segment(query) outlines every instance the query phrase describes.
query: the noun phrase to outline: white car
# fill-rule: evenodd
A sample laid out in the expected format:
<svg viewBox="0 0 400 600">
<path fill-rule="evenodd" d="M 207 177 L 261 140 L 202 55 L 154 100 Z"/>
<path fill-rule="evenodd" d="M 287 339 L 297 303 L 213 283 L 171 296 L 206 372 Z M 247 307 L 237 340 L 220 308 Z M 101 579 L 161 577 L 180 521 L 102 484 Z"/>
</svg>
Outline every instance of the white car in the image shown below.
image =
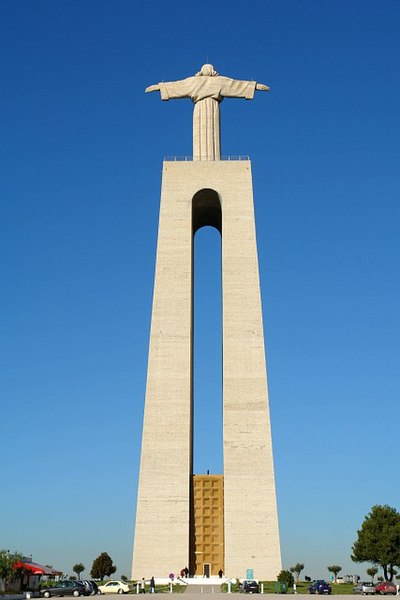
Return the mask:
<svg viewBox="0 0 400 600">
<path fill-rule="evenodd" d="M 130 589 L 128 585 L 122 581 L 116 581 L 112 580 L 102 585 L 98 586 L 101 594 L 117 593 L 120 594 L 126 593 L 130 591 Z"/>
</svg>

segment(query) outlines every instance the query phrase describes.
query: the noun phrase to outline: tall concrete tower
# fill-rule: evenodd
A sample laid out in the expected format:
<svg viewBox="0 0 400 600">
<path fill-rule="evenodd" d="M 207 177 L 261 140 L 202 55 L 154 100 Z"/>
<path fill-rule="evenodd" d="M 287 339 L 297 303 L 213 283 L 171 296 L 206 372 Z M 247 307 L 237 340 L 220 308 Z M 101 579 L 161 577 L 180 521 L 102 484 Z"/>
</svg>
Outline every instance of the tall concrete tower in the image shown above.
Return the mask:
<svg viewBox="0 0 400 600">
<path fill-rule="evenodd" d="M 274 580 L 281 569 L 281 560 L 269 410 L 253 199 L 251 164 L 249 160 L 221 160 L 220 151 L 219 104 L 224 97 L 253 98 L 255 90 L 267 91 L 269 87 L 255 82 L 241 81 L 219 76 L 210 65 L 204 65 L 198 74 L 183 80 L 151 86 L 145 91 L 160 91 L 162 99 L 189 97 L 194 101 L 193 161 L 164 161 L 152 316 L 132 573 L 133 578 L 165 576 L 188 565 L 191 575 L 216 575 L 220 568 L 229 576 Z M 196 230 L 207 225 L 216 227 L 222 235 L 223 420 L 223 475 L 196 476 L 193 472 L 193 244 Z"/>
</svg>

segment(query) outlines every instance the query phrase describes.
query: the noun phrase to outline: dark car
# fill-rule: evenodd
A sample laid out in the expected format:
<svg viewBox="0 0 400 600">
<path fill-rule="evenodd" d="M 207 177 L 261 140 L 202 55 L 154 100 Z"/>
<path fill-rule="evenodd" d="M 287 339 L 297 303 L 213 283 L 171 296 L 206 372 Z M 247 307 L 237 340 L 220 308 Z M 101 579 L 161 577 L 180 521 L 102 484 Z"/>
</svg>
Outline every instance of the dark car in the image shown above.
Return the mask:
<svg viewBox="0 0 400 600">
<path fill-rule="evenodd" d="M 41 596 L 48 598 L 52 596 L 59 596 L 72 595 L 76 597 L 83 595 L 84 596 L 90 595 L 90 594 L 83 584 L 77 581 L 67 580 L 58 581 L 54 586 L 42 588 L 40 591 Z"/>
<path fill-rule="evenodd" d="M 90 580 L 91 586 L 92 584 L 93 592 L 95 595 L 100 594 L 100 591 L 98 585 L 94 580 Z"/>
<path fill-rule="evenodd" d="M 332 589 L 330 585 L 324 580 L 316 580 L 309 586 L 308 590 L 310 594 L 331 594 Z"/>
<path fill-rule="evenodd" d="M 375 585 L 371 582 L 360 582 L 354 587 L 353 588 L 353 593 L 358 594 L 375 594 Z"/>
<path fill-rule="evenodd" d="M 375 587 L 375 592 L 378 594 L 383 594 L 381 595 L 390 594 L 396 595 L 397 594 L 397 590 L 396 585 L 389 581 L 385 581 L 378 583 Z"/>
<path fill-rule="evenodd" d="M 246 580 L 241 583 L 240 587 L 240 591 L 247 593 L 259 593 L 259 585 L 256 581 L 252 580 Z"/>
<path fill-rule="evenodd" d="M 88 593 L 88 595 L 94 594 L 95 595 L 100 594 L 100 592 L 98 586 L 96 582 L 92 580 L 77 580 L 77 582 L 82 584 L 86 589 Z"/>
</svg>

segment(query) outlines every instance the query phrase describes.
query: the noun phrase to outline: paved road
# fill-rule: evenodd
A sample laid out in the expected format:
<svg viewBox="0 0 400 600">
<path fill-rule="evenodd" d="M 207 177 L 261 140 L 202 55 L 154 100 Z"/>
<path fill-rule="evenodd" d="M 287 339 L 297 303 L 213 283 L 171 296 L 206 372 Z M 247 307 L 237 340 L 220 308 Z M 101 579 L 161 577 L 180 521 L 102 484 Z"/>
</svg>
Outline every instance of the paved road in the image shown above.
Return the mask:
<svg viewBox="0 0 400 600">
<path fill-rule="evenodd" d="M 225 596 L 225 600 L 296 600 L 306 600 L 309 594 L 283 594 L 269 593 L 253 595 L 249 595 L 238 593 L 229 594 L 221 592 L 220 586 L 207 585 L 203 586 L 199 585 L 188 585 L 184 592 L 173 593 L 174 600 L 197 600 L 201 600 L 201 596 L 206 595 L 216 595 Z M 350 594 L 335 595 L 334 594 L 327 596 L 322 596 L 325 600 L 361 600 L 360 595 Z M 116 595 L 101 595 L 101 600 L 116 600 Z M 168 600 L 169 593 L 158 594 L 160 600 Z M 146 593 L 147 600 L 151 600 L 150 599 Z M 128 598 L 131 598 L 131 594 L 129 594 Z"/>
<path fill-rule="evenodd" d="M 210 585 L 206 586 L 197 585 L 193 586 L 189 585 L 183 593 L 173 593 L 173 600 L 202 600 L 202 596 L 212 594 L 207 597 L 211 600 L 213 595 L 225 596 L 225 600 L 250 600 L 249 595 L 239 594 L 223 594 L 220 590 L 220 586 L 214 586 Z M 281 595 L 271 593 L 269 594 L 258 594 L 254 600 L 295 600 L 294 594 Z M 360 595 L 346 594 L 348 595 L 331 595 L 323 598 L 331 600 L 361 600 Z M 26 600 L 25 594 L 14 594 L 10 595 L 1 596 L 2 600 Z M 101 600 L 118 600 L 123 598 L 119 595 L 111 594 L 105 594 L 100 596 Z M 169 600 L 171 595 L 164 593 L 158 595 L 160 600 Z M 122 596 L 130 600 L 136 600 L 137 593 Z M 305 600 L 307 595 L 303 594 L 297 594 L 296 600 Z M 67 596 L 66 600 L 75 600 L 74 596 Z M 147 600 L 151 599 L 147 595 Z M 34 600 L 39 600 L 36 596 Z M 221 597 L 217 600 L 223 600 Z"/>
<path fill-rule="evenodd" d="M 220 585 L 194 585 L 189 584 L 184 592 L 185 596 L 185 600 L 188 600 L 188 596 L 193 599 L 205 594 L 217 594 L 221 595 L 222 594 Z"/>
<path fill-rule="evenodd" d="M 306 594 L 274 594 L 276 593 L 250 595 L 237 593 L 233 594 L 222 593 L 219 586 L 204 586 L 203 591 L 194 588 L 201 588 L 201 586 L 188 586 L 185 591 L 183 600 L 201 600 L 202 595 L 206 594 L 223 595 L 226 600 L 250 600 L 251 597 L 254 600 L 305 600 L 310 597 Z M 326 596 L 322 596 L 328 600 L 353 600 L 360 600 L 360 595 L 349 594 L 337 595 L 333 595 Z M 208 600 L 213 600 L 210 596 Z M 175 594 L 175 600 L 177 599 Z"/>
</svg>

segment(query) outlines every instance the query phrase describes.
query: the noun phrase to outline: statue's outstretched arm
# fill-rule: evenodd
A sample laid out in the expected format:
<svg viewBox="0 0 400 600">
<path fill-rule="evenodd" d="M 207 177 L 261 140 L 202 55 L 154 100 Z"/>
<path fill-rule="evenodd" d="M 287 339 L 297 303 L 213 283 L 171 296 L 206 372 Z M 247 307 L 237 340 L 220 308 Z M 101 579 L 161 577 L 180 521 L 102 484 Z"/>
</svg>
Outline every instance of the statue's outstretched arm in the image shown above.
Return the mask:
<svg viewBox="0 0 400 600">
<path fill-rule="evenodd" d="M 155 91 L 159 91 L 160 89 L 160 88 L 159 84 L 156 84 L 148 86 L 145 90 L 146 93 Z"/>
<path fill-rule="evenodd" d="M 265 91 L 269 91 L 270 89 L 270 87 L 264 84 L 258 83 L 256 85 L 256 90 Z"/>
</svg>

